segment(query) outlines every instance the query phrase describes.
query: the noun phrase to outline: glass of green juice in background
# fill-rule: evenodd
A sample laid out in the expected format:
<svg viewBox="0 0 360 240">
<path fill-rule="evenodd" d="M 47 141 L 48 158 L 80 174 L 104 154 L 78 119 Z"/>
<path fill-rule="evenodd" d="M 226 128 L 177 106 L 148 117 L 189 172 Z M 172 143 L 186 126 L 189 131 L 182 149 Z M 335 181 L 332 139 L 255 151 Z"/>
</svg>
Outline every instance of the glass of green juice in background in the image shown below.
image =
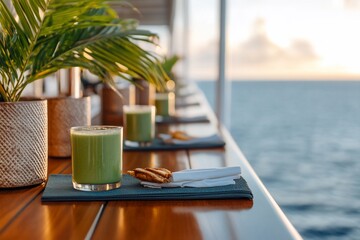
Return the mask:
<svg viewBox="0 0 360 240">
<path fill-rule="evenodd" d="M 125 138 L 126 140 L 139 143 L 139 145 L 146 145 L 150 143 L 154 139 L 155 135 L 155 113 L 156 111 L 155 106 L 141 105 L 127 105 L 123 107 L 124 113 L 124 126 Z"/>
<path fill-rule="evenodd" d="M 122 171 L 122 162 L 123 134 L 122 127 L 110 126 L 82 126 L 78 127 L 73 127 L 70 129 L 72 152 L 72 177 L 73 187 L 78 190 L 89 191 L 101 191 L 114 189 L 121 187 Z"/>
<path fill-rule="evenodd" d="M 156 111 L 156 115 L 163 116 L 171 116 L 175 115 L 175 94 L 172 92 L 168 92 L 170 93 L 156 93 L 155 101 Z"/>
</svg>

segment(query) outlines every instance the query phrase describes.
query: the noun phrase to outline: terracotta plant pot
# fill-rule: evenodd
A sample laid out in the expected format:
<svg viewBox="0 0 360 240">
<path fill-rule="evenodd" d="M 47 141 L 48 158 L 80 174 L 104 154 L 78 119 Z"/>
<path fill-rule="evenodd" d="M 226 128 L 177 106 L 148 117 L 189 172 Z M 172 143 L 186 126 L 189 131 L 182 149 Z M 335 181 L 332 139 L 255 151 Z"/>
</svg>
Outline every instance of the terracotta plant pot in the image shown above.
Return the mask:
<svg viewBox="0 0 360 240">
<path fill-rule="evenodd" d="M 48 103 L 49 143 L 49 156 L 56 157 L 67 157 L 71 156 L 70 128 L 74 126 L 84 126 L 91 125 L 91 106 L 90 97 L 75 98 L 67 97 L 63 97 L 61 98 L 56 98 L 48 99 Z"/>
<path fill-rule="evenodd" d="M 46 99 L 30 101 L 10 102 L 0 103 L 0 137 L 1 141 L 0 146 L 0 188 L 9 188 L 29 186 L 42 183 L 47 180 L 48 154 L 48 138 L 47 103 Z"/>
<path fill-rule="evenodd" d="M 112 89 L 105 84 L 101 90 L 102 102 L 102 124 L 108 125 L 123 126 L 123 105 L 135 105 L 135 86 L 128 84 L 122 84 L 124 85 L 119 85 L 117 89 L 123 97 L 121 97 Z"/>
<path fill-rule="evenodd" d="M 153 85 L 148 83 L 147 81 L 141 79 L 137 79 L 135 80 L 136 90 L 136 105 L 155 105 L 155 99 L 156 89 Z"/>
</svg>

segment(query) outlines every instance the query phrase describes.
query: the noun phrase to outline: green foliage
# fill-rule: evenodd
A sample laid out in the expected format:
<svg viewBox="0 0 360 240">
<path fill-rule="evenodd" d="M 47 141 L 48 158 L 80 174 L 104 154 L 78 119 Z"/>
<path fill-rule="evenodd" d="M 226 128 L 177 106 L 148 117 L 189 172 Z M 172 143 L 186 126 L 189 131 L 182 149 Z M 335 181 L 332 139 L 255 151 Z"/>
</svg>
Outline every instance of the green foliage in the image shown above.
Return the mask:
<svg viewBox="0 0 360 240">
<path fill-rule="evenodd" d="M 175 65 L 180 59 L 180 57 L 176 55 L 171 56 L 173 57 L 167 58 L 165 57 L 162 63 L 162 67 L 168 76 L 173 80 L 174 80 L 174 75 L 172 71 L 172 70 Z"/>
<path fill-rule="evenodd" d="M 11 0 L 16 14 L 12 13 L 3 0 L 0 1 L 0 101 L 18 101 L 22 92 L 26 85 L 38 79 L 46 77 L 60 69 L 78 66 L 88 70 L 110 85 L 114 84 L 111 74 L 119 75 L 126 79 L 137 78 L 142 78 L 161 87 L 167 76 L 157 58 L 137 45 L 138 41 L 151 42 L 155 36 L 152 32 L 136 29 L 138 23 L 131 19 L 121 19 L 108 4 L 109 0 Z"/>
</svg>

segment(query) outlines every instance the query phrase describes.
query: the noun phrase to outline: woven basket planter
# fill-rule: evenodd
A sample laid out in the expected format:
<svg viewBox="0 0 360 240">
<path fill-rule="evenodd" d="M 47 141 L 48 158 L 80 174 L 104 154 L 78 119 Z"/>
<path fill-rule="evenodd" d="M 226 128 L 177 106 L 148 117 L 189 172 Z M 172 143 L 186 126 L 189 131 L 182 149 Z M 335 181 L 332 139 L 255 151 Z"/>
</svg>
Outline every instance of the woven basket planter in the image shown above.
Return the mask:
<svg viewBox="0 0 360 240">
<path fill-rule="evenodd" d="M 0 166 L 0 188 L 11 188 L 29 186 L 42 183 L 47 179 L 48 154 L 47 143 L 47 101 L 45 100 L 10 102 L 0 103 Z"/>
<path fill-rule="evenodd" d="M 49 156 L 54 157 L 67 157 L 71 156 L 70 128 L 74 126 L 85 126 L 91 124 L 91 106 L 90 97 L 75 98 L 67 97 L 57 98 L 48 99 L 48 118 L 49 152 Z"/>
<path fill-rule="evenodd" d="M 127 85 L 119 86 L 117 89 L 120 93 L 123 96 L 121 97 L 112 89 L 106 85 L 101 89 L 102 103 L 102 124 L 108 125 L 123 126 L 123 105 L 135 105 L 135 87 L 129 84 L 125 84 Z"/>
</svg>

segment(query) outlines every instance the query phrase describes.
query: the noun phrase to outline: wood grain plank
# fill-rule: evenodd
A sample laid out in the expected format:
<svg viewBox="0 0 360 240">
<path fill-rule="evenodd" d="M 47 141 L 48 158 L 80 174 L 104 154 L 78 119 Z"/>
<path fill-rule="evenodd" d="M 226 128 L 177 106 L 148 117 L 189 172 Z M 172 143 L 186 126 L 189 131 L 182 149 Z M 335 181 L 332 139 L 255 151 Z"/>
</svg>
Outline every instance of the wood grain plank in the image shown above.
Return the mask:
<svg viewBox="0 0 360 240">
<path fill-rule="evenodd" d="M 231 239 L 221 236 L 227 236 L 228 229 L 224 228 L 220 223 L 221 229 L 217 228 L 209 232 L 208 226 L 209 226 L 207 215 L 214 219 L 222 215 L 226 215 L 252 207 L 252 201 L 242 201 L 240 204 L 235 201 L 224 200 L 214 200 L 208 201 L 197 201 L 125 201 L 109 202 L 99 223 L 95 232 L 93 239 L 168 239 L 176 240 L 179 239 L 205 239 L 207 235 L 213 231 L 224 233 L 216 239 Z"/>
<path fill-rule="evenodd" d="M 63 172 L 65 168 L 69 168 L 67 167 L 71 166 L 71 158 L 49 158 L 48 163 L 48 174 L 55 174 Z"/>
<path fill-rule="evenodd" d="M 0 232 L 0 239 L 24 239 L 28 238 L 30 233 L 32 239 L 84 239 L 94 220 L 101 206 L 105 202 L 63 202 L 41 203 L 41 194 L 38 194 L 34 200 L 29 203 L 21 214 L 16 218 Z M 63 173 L 67 174 L 71 174 L 71 166 L 69 164 Z"/>
<path fill-rule="evenodd" d="M 0 190 L 0 216 L 1 214 L 0 223 L 0 231 L 30 202 L 42 191 L 44 184 L 32 187 L 22 188 L 7 190 Z"/>
<path fill-rule="evenodd" d="M 0 239 L 27 239 L 30 235 L 32 239 L 84 239 L 102 203 L 94 202 L 74 202 L 58 203 L 42 204 L 40 194 L 35 200 L 31 202 L 24 212 L 22 212 L 21 217 L 17 217 L 7 228 L 0 232 Z"/>
<path fill-rule="evenodd" d="M 28 187 L 11 189 L 1 189 L 0 192 L 0 232 L 11 220 L 44 189 L 45 184 L 40 184 L 40 185 Z M 59 173 L 63 171 L 67 167 L 71 164 L 69 159 L 49 159 L 48 170 L 49 174 L 54 173 Z"/>
<path fill-rule="evenodd" d="M 177 171 L 189 168 L 189 164 L 188 157 L 186 151 L 163 151 L 153 152 L 149 151 L 135 152 L 124 152 L 123 159 L 123 171 L 125 172 L 132 169 L 139 167 L 164 167 L 172 171 Z"/>
<path fill-rule="evenodd" d="M 149 202 L 135 201 L 131 202 L 127 201 L 125 202 L 112 202 L 107 206 L 95 232 L 94 239 L 160 239 L 200 239 L 202 238 L 198 235 L 199 231 L 196 221 L 191 213 L 174 213 L 174 206 L 170 206 L 167 204 L 163 205 L 162 202 Z M 191 238 L 186 238 L 185 235 L 191 232 Z M 174 203 L 176 205 L 181 205 L 181 202 Z M 184 229 L 186 230 L 184 235 L 182 234 Z"/>
</svg>

